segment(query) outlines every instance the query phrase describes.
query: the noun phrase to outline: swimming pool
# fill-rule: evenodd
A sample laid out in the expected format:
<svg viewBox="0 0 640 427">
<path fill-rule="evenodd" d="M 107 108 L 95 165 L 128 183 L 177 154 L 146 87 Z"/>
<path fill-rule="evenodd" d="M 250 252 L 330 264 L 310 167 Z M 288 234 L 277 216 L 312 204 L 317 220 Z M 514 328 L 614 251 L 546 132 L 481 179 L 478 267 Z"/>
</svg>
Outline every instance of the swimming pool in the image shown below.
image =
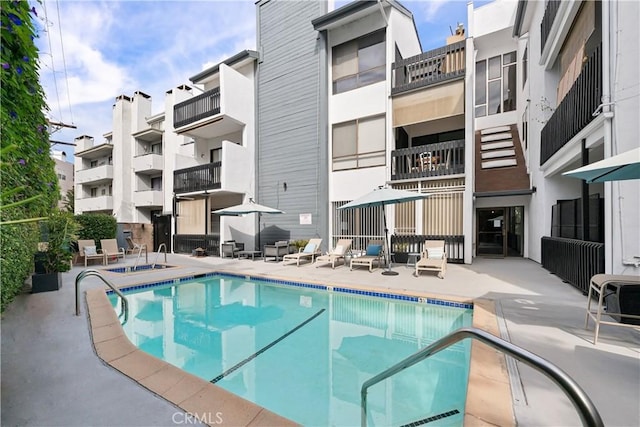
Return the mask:
<svg viewBox="0 0 640 427">
<path fill-rule="evenodd" d="M 163 270 L 169 268 L 175 268 L 171 265 L 161 264 L 143 264 L 145 265 L 131 266 L 127 266 L 117 267 L 105 269 L 106 271 L 114 273 L 134 273 L 143 271 L 156 270 Z"/>
<path fill-rule="evenodd" d="M 303 425 L 358 425 L 360 420 L 360 386 L 364 381 L 451 331 L 471 324 L 472 311 L 468 305 L 438 301 L 417 304 L 408 297 L 371 298 L 340 287 L 328 292 L 317 285 L 292 286 L 291 282 L 277 283 L 224 275 L 215 275 L 179 283 L 139 289 L 127 296 L 130 306 L 129 321 L 123 326 L 127 337 L 140 349 Z M 419 421 L 430 421 L 429 425 L 462 425 L 469 364 L 469 343 L 462 342 L 370 389 L 368 398 L 370 415 L 375 425 L 402 425 Z"/>
</svg>

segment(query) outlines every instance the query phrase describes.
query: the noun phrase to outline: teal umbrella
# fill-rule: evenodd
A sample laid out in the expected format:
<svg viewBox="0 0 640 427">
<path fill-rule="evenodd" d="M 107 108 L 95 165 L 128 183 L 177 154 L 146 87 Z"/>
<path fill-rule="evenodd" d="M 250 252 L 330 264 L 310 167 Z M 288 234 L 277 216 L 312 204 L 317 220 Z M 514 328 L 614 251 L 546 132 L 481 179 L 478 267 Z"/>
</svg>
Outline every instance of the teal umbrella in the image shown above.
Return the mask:
<svg viewBox="0 0 640 427">
<path fill-rule="evenodd" d="M 583 179 L 588 183 L 625 180 L 640 179 L 640 147 L 639 147 L 576 169 L 562 173 L 566 176 Z"/>
</svg>

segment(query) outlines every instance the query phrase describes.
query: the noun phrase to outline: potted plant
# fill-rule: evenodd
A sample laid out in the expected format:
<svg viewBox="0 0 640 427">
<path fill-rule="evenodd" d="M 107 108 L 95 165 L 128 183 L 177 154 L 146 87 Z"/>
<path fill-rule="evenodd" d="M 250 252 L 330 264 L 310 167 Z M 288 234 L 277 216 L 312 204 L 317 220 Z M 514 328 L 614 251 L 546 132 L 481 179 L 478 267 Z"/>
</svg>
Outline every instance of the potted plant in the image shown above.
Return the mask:
<svg viewBox="0 0 640 427">
<path fill-rule="evenodd" d="M 72 241 L 77 239 L 77 234 L 79 230 L 80 226 L 75 220 L 72 214 L 60 211 L 54 211 L 43 222 L 43 232 L 45 241 L 39 245 L 39 251 L 36 257 L 44 273 L 40 273 L 36 272 L 32 277 L 32 293 L 58 290 L 61 285 L 61 273 L 70 270 L 71 266 L 70 262 L 73 256 L 71 245 Z"/>
</svg>

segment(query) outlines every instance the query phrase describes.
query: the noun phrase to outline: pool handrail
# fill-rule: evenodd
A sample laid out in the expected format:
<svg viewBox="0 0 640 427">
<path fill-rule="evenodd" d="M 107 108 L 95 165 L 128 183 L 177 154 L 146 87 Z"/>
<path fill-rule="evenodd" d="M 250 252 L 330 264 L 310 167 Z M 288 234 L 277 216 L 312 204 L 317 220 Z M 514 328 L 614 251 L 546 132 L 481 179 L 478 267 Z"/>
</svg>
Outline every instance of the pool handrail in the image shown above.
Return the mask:
<svg viewBox="0 0 640 427">
<path fill-rule="evenodd" d="M 372 386 L 437 353 L 466 338 L 476 339 L 493 348 L 509 355 L 544 374 L 559 386 L 569 398 L 576 409 L 582 421 L 585 426 L 603 427 L 604 423 L 595 406 L 583 389 L 566 373 L 558 367 L 545 359 L 537 355 L 478 328 L 466 327 L 455 331 L 413 354 L 363 383 L 361 390 L 361 427 L 367 427 L 367 390 Z"/>
<path fill-rule="evenodd" d="M 161 243 L 158 248 L 157 251 L 156 257 L 151 267 L 151 269 L 154 269 L 157 263 L 158 256 L 160 255 L 162 247 L 163 249 L 164 247 L 164 259 L 165 265 L 167 262 L 167 247 L 165 243 Z"/>
<path fill-rule="evenodd" d="M 99 270 L 92 269 L 85 269 L 78 274 L 75 280 L 75 288 L 76 316 L 80 316 L 80 310 L 79 285 L 82 280 L 86 277 L 90 276 L 94 276 L 100 278 L 106 285 L 112 289 L 114 293 L 120 297 L 121 301 L 121 314 L 117 317 L 120 318 L 123 314 L 124 318 L 123 325 L 127 323 L 128 317 L 128 301 L 122 292 L 109 281 L 103 277 Z"/>
<path fill-rule="evenodd" d="M 140 257 L 141 257 L 142 251 L 144 248 L 145 256 L 145 263 L 148 264 L 148 254 L 146 244 L 142 244 L 138 246 L 138 254 L 136 258 L 136 260 L 133 267 L 132 266 L 132 271 L 136 271 Z"/>
</svg>

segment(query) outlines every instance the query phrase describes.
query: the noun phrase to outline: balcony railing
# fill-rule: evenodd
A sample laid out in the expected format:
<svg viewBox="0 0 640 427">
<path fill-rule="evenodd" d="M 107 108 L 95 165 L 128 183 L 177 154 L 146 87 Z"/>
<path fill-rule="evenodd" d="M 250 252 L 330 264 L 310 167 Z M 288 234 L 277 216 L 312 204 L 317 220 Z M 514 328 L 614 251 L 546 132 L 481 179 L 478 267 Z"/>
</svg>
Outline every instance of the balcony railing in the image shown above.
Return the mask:
<svg viewBox="0 0 640 427">
<path fill-rule="evenodd" d="M 174 193 L 184 193 L 208 190 L 221 188 L 221 161 L 211 163 L 174 171 Z"/>
<path fill-rule="evenodd" d="M 460 174 L 464 173 L 464 154 L 465 140 L 451 141 L 396 150 L 392 151 L 391 156 L 392 171 L 391 178 L 393 180 L 411 179 Z"/>
<path fill-rule="evenodd" d="M 547 41 L 554 21 L 560 6 L 562 0 L 549 0 L 547 4 L 541 25 L 541 53 L 544 49 Z"/>
<path fill-rule="evenodd" d="M 174 105 L 174 127 L 179 128 L 197 121 L 220 113 L 220 88 L 215 88 L 178 104 Z"/>
<path fill-rule="evenodd" d="M 541 240 L 541 258 L 543 267 L 563 280 L 569 283 L 587 295 L 591 277 L 596 274 L 604 273 L 604 244 L 600 243 L 572 239 L 544 236 Z"/>
<path fill-rule="evenodd" d="M 593 114 L 601 103 L 602 93 L 602 59 L 601 46 L 599 46 L 589 57 L 577 79 L 542 130 L 541 135 L 541 148 L 540 165 L 542 165 L 594 119 Z"/>
<path fill-rule="evenodd" d="M 457 78 L 464 77 L 465 73 L 465 41 L 461 41 L 456 43 L 445 46 L 411 57 L 395 62 L 392 67 L 393 79 L 392 95 Z"/>
</svg>

